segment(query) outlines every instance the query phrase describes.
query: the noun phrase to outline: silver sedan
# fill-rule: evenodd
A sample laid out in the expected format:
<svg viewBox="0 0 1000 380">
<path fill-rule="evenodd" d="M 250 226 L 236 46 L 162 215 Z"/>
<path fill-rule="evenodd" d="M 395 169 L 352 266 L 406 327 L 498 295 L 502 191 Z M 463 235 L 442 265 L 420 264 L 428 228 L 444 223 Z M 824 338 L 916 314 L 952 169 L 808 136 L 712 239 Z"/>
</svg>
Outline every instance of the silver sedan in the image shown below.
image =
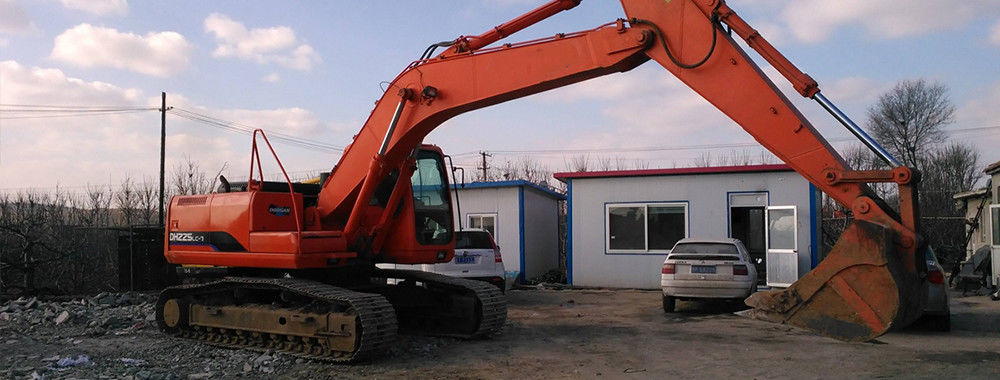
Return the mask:
<svg viewBox="0 0 1000 380">
<path fill-rule="evenodd" d="M 676 299 L 744 299 L 756 290 L 757 272 L 749 257 L 748 251 L 739 240 L 730 238 L 724 239 L 704 239 L 686 238 L 677 242 L 664 262 L 661 271 L 661 282 L 663 293 L 663 308 L 665 312 L 674 312 Z"/>
</svg>

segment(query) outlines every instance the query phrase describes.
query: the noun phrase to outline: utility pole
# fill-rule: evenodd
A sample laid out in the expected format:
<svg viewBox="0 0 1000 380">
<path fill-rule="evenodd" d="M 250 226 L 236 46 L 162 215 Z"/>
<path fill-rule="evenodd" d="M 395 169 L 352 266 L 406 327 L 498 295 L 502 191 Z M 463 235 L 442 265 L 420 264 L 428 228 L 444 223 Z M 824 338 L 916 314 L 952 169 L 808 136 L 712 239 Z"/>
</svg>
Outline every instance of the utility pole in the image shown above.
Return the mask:
<svg viewBox="0 0 1000 380">
<path fill-rule="evenodd" d="M 488 168 L 487 161 L 486 162 L 487 157 L 492 157 L 492 155 L 484 151 L 481 151 L 480 153 L 482 157 L 482 165 L 480 168 L 482 171 L 482 181 L 488 181 L 487 172 Z"/>
<path fill-rule="evenodd" d="M 166 112 L 168 109 L 166 105 L 166 93 L 161 91 L 162 101 L 160 110 L 161 112 L 161 133 L 160 156 L 159 187 L 159 202 L 158 215 L 159 227 L 163 228 L 165 224 L 164 217 L 164 186 L 165 180 L 164 176 L 165 170 L 165 144 Z"/>
</svg>

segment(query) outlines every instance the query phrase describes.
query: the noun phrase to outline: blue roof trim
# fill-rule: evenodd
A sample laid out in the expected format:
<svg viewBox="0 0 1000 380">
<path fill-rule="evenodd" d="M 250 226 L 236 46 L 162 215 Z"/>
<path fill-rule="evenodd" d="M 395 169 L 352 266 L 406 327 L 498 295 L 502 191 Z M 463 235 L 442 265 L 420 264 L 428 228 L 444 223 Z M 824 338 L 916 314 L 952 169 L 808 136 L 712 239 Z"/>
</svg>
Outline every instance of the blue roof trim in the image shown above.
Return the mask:
<svg viewBox="0 0 1000 380">
<path fill-rule="evenodd" d="M 467 183 L 463 185 L 457 184 L 452 184 L 452 189 L 468 189 L 489 188 L 512 187 L 529 187 L 539 191 L 557 200 L 565 200 L 566 196 L 550 189 L 531 182 L 526 180 L 514 180 L 510 181 L 477 182 Z"/>
<path fill-rule="evenodd" d="M 520 269 L 519 280 L 521 284 L 525 283 L 526 276 L 525 275 L 525 235 L 524 198 L 524 188 L 519 186 L 518 190 L 519 224 L 519 240 L 520 262 Z"/>
</svg>

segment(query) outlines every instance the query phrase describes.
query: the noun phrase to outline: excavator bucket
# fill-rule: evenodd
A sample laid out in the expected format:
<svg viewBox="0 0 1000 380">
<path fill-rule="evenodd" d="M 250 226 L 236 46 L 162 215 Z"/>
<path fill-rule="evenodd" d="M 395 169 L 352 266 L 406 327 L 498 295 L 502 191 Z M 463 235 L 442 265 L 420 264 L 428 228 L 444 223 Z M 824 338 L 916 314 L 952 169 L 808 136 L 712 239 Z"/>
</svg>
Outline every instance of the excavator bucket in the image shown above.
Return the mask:
<svg viewBox="0 0 1000 380">
<path fill-rule="evenodd" d="M 866 221 L 856 221 L 845 230 L 827 257 L 815 268 L 786 289 L 755 293 L 744 302 L 755 309 L 747 310 L 744 315 L 752 318 L 801 327 L 829 337 L 847 341 L 868 341 L 882 335 L 892 327 L 905 326 L 920 316 L 924 299 L 917 274 L 909 269 L 894 242 L 895 234 L 890 228 Z"/>
</svg>

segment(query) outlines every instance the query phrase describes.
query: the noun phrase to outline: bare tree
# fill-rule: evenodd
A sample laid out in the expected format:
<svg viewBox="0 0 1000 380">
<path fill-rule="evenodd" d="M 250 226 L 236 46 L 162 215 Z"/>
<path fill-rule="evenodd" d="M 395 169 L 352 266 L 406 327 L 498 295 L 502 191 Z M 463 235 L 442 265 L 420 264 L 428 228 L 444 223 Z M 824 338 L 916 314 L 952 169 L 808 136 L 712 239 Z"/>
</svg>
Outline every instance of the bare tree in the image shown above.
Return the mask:
<svg viewBox="0 0 1000 380">
<path fill-rule="evenodd" d="M 576 172 L 583 172 L 588 171 L 589 163 L 590 160 L 589 155 L 577 155 L 572 157 L 567 164 L 569 170 Z"/>
<path fill-rule="evenodd" d="M 758 158 L 758 162 L 763 165 L 770 164 L 774 164 L 782 162 L 779 158 L 769 151 L 765 150 L 760 150 Z"/>
<path fill-rule="evenodd" d="M 525 180 L 534 183 L 548 185 L 548 180 L 552 174 L 551 170 L 529 156 L 521 156 L 512 160 L 505 160 L 502 164 L 493 166 L 489 175 L 492 178 L 497 178 L 503 180 Z"/>
<path fill-rule="evenodd" d="M 596 161 L 596 166 L 598 170 L 604 171 L 608 171 L 614 169 L 615 161 L 612 157 L 608 156 L 603 157 L 597 157 L 595 161 Z"/>
<path fill-rule="evenodd" d="M 921 181 L 921 210 L 924 215 L 933 216 L 961 216 L 959 210 L 955 208 L 951 198 L 954 194 L 972 190 L 981 174 L 978 164 L 979 156 L 978 152 L 968 145 L 957 143 L 952 143 L 936 150 L 927 155 Z"/>
<path fill-rule="evenodd" d="M 713 166 L 713 161 L 712 156 L 710 151 L 703 151 L 699 156 L 695 158 L 694 163 L 694 167 L 708 167 Z"/>
<path fill-rule="evenodd" d="M 864 146 L 860 145 L 852 145 L 844 151 L 843 157 L 848 167 L 853 170 L 879 170 L 888 169 L 884 162 L 874 154 L 871 150 Z"/>
<path fill-rule="evenodd" d="M 185 156 L 185 161 L 177 165 L 173 174 L 174 180 L 174 195 L 181 195 L 204 194 L 211 191 L 213 180 L 207 176 L 198 163 L 194 162 L 189 156 Z"/>
<path fill-rule="evenodd" d="M 159 198 L 158 189 L 151 179 L 145 177 L 140 185 L 138 183 L 136 190 L 138 198 L 138 219 L 144 224 L 151 225 L 160 223 L 156 220 L 158 216 L 158 206 Z"/>
<path fill-rule="evenodd" d="M 868 109 L 868 127 L 874 138 L 880 142 L 904 164 L 911 167 L 922 168 L 921 160 L 934 144 L 943 140 L 945 136 L 942 128 L 954 121 L 955 108 L 948 96 L 946 86 L 938 83 L 929 84 L 923 79 L 901 81 L 891 90 L 880 96 L 877 103 Z"/>
<path fill-rule="evenodd" d="M 729 154 L 728 165 L 735 166 L 745 166 L 754 164 L 754 161 L 750 152 L 750 150 L 746 149 L 740 150 L 732 150 Z"/>
<path fill-rule="evenodd" d="M 626 170 L 631 169 L 631 165 L 630 167 L 628 160 L 625 157 L 621 156 L 613 156 L 612 158 L 614 162 L 614 166 L 615 170 Z"/>
<path fill-rule="evenodd" d="M 493 165 L 487 173 L 487 178 L 481 180 L 488 181 L 495 179 L 502 180 L 513 180 L 517 178 L 519 169 L 516 163 L 510 160 L 505 160 L 501 165 Z"/>
<path fill-rule="evenodd" d="M 518 159 L 519 177 L 533 183 L 547 183 L 547 179 L 551 176 L 551 171 L 544 168 L 541 164 L 527 156 L 523 156 Z"/>
<path fill-rule="evenodd" d="M 121 220 L 116 224 L 128 226 L 133 225 L 137 212 L 140 196 L 133 183 L 131 178 L 126 176 L 119 189 L 114 195 L 114 202 Z"/>
</svg>

